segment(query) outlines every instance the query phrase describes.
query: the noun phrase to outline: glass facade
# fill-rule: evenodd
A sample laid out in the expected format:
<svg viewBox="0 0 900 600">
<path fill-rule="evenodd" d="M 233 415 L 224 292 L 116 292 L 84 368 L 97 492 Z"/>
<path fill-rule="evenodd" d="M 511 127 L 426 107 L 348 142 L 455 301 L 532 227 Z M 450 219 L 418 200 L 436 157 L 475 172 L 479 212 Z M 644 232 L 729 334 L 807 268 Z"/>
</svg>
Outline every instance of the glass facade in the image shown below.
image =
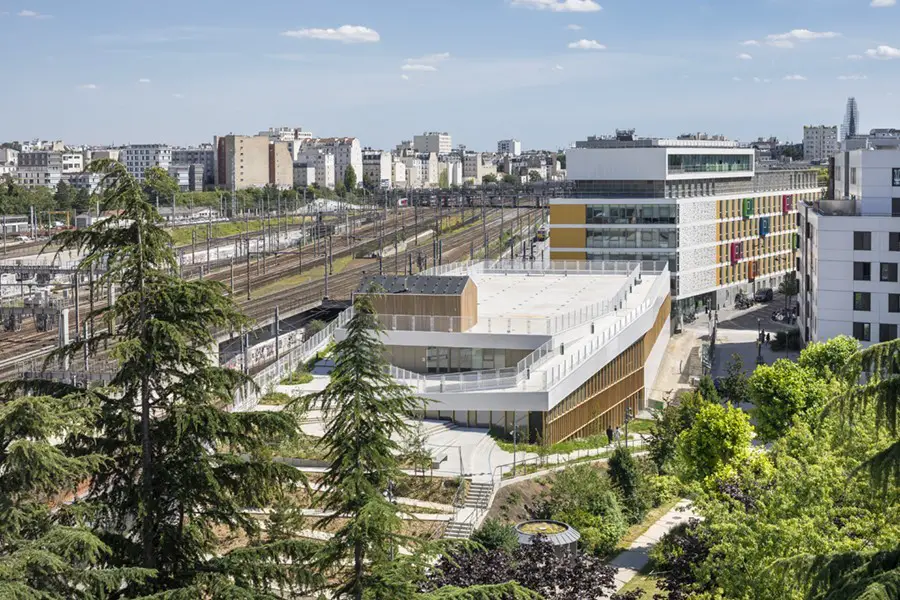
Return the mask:
<svg viewBox="0 0 900 600">
<path fill-rule="evenodd" d="M 607 205 L 586 205 L 586 224 L 676 224 L 676 206 L 672 204 L 631 205 L 627 204 L 611 204 Z"/>
<path fill-rule="evenodd" d="M 676 248 L 676 229 L 664 229 L 586 229 L 586 248 L 592 248 Z"/>
<path fill-rule="evenodd" d="M 647 262 L 660 262 L 667 261 L 668 265 L 669 271 L 673 273 L 677 270 L 677 257 L 674 250 L 662 252 L 629 252 L 625 253 L 588 250 L 588 258 L 593 261 L 617 261 L 632 262 L 636 261 Z"/>
<path fill-rule="evenodd" d="M 668 173 L 719 172 L 752 171 L 752 160 L 750 155 L 740 155 L 692 154 L 668 154 Z"/>
</svg>

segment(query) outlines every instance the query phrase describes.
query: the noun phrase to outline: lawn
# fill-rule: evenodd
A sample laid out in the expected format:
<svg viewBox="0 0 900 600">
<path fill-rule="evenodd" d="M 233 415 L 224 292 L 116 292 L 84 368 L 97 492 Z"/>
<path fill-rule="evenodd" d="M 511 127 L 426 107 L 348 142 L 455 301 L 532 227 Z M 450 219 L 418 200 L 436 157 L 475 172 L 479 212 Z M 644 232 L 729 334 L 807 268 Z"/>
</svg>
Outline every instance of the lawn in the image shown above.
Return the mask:
<svg viewBox="0 0 900 600">
<path fill-rule="evenodd" d="M 642 419 L 636 419 L 628 423 L 628 431 L 629 435 L 634 434 L 649 434 L 651 429 L 654 424 L 654 420 Z"/>
<path fill-rule="evenodd" d="M 544 450 L 547 454 L 565 454 L 579 450 L 593 449 L 602 448 L 608 446 L 608 438 L 603 434 L 580 439 L 562 442 L 551 445 Z M 501 436 L 496 432 L 492 431 L 491 435 L 499 447 L 508 452 L 514 451 L 514 445 L 508 435 Z M 541 446 L 534 444 L 527 444 L 519 442 L 515 447 L 517 452 L 523 452 L 538 453 L 542 450 Z"/>
<path fill-rule="evenodd" d="M 240 233 L 261 231 L 264 226 L 268 225 L 269 221 L 256 219 L 247 221 L 233 221 L 212 223 L 210 229 L 212 238 L 218 238 L 236 235 Z M 207 224 L 179 227 L 169 230 L 175 245 L 180 246 L 191 244 L 191 236 L 193 230 L 196 243 L 206 240 Z M 272 225 L 292 222 L 291 218 L 271 219 Z M 292 221 L 297 225 L 302 217 L 294 217 Z"/>
<path fill-rule="evenodd" d="M 310 281 L 324 278 L 325 270 L 325 266 L 321 265 L 316 267 L 306 270 L 301 274 L 294 275 L 283 278 L 253 290 L 253 297 L 258 298 L 284 291 L 284 290 L 302 285 Z M 333 274 L 337 274 L 343 271 L 354 260 L 352 256 L 346 256 L 335 258 L 333 262 Z"/>
<path fill-rule="evenodd" d="M 622 594 L 633 591 L 638 590 L 644 591 L 642 598 L 649 600 L 653 598 L 655 594 L 663 592 L 657 588 L 656 581 L 656 577 L 649 574 L 651 570 L 648 565 L 634 576 L 618 593 Z"/>
</svg>

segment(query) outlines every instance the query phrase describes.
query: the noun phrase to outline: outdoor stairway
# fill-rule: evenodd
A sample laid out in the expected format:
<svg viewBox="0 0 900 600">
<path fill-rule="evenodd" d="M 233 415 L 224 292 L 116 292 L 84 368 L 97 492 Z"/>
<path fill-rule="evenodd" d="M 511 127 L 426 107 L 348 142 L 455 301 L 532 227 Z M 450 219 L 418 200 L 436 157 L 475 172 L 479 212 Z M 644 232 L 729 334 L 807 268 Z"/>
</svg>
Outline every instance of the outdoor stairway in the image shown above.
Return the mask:
<svg viewBox="0 0 900 600">
<path fill-rule="evenodd" d="M 472 481 L 469 487 L 464 506 L 470 508 L 485 510 L 488 509 L 491 496 L 493 492 L 493 486 L 491 482 L 484 482 Z"/>
<path fill-rule="evenodd" d="M 470 538 L 474 530 L 474 524 L 470 522 L 462 522 L 452 521 L 448 523 L 443 535 L 443 538 L 448 539 L 466 539 Z"/>
</svg>

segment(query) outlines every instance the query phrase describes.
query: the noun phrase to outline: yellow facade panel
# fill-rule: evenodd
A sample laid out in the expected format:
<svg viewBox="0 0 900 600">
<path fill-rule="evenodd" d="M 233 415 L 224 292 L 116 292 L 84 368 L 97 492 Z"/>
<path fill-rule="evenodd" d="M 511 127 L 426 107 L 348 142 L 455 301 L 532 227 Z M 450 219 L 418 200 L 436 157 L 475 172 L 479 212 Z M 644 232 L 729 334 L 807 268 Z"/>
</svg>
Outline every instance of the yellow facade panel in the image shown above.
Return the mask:
<svg viewBox="0 0 900 600">
<path fill-rule="evenodd" d="M 561 224 L 585 224 L 586 220 L 586 207 L 582 204 L 577 205 L 550 205 L 550 223 L 554 225 Z"/>
<path fill-rule="evenodd" d="M 586 230 L 583 228 L 561 229 L 555 227 L 551 230 L 550 241 L 551 249 L 568 248 L 586 248 Z M 555 221 L 550 222 L 555 224 Z"/>
<path fill-rule="evenodd" d="M 551 260 L 586 260 L 586 252 L 559 252 L 551 250 L 550 256 Z"/>
</svg>

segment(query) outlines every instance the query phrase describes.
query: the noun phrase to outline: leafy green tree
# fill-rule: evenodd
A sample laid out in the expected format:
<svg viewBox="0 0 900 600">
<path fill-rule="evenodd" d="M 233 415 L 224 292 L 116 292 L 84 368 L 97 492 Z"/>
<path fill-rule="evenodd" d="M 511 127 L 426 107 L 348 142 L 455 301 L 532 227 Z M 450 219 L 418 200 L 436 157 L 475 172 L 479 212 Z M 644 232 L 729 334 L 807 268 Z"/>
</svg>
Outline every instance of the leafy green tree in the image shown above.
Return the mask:
<svg viewBox="0 0 900 600">
<path fill-rule="evenodd" d="M 51 512 L 51 507 L 60 505 L 67 495 L 74 495 L 106 459 L 100 454 L 73 454 L 53 439 L 87 431 L 93 418 L 93 406 L 80 398 L 71 395 L 64 398 L 17 396 L 7 387 L 0 409 L 0 515 L 0 598 L 37 598 L 53 600 L 108 598 L 124 584 L 138 582 L 153 572 L 136 569 L 109 568 L 103 565 L 111 558 L 112 549 L 81 522 L 65 523 L 71 518 L 67 508 Z"/>
<path fill-rule="evenodd" d="M 509 185 L 518 185 L 520 179 L 515 176 L 507 173 L 503 175 L 502 182 Z"/>
<path fill-rule="evenodd" d="M 739 354 L 733 354 L 726 368 L 726 375 L 722 381 L 722 394 L 733 404 L 738 405 L 746 403 L 751 400 L 748 378 L 744 372 L 744 364 Z"/>
<path fill-rule="evenodd" d="M 439 188 L 444 190 L 449 189 L 449 173 L 447 168 L 445 168 L 440 171 L 439 176 L 439 183 L 438 181 Z"/>
<path fill-rule="evenodd" d="M 253 542 L 247 547 L 223 553 L 217 543 L 216 530 L 226 528 L 243 532 L 252 540 L 260 540 L 260 524 L 244 512 L 244 506 L 270 506 L 303 481 L 296 469 L 271 461 L 270 444 L 297 436 L 297 422 L 288 414 L 227 412 L 236 388 L 246 382 L 241 374 L 211 362 L 207 349 L 215 343 L 214 331 L 242 328 L 246 323 L 221 284 L 210 280 L 185 281 L 179 278 L 169 236 L 161 226 L 162 219 L 122 164 L 105 160 L 89 164 L 89 170 L 105 175 L 104 206 L 120 212 L 85 229 L 60 233 L 54 240 L 65 250 L 81 250 L 83 270 L 103 260 L 105 268 L 98 285 L 115 284 L 119 292 L 113 304 L 98 309 L 90 316 L 108 324 L 110 330 L 68 345 L 56 354 L 74 358 L 86 350 L 93 355 L 106 345 L 118 366 L 108 390 L 95 390 L 84 397 L 94 400 L 95 410 L 86 432 L 74 432 L 67 442 L 77 454 L 105 456 L 106 460 L 96 466 L 84 504 L 90 511 L 90 522 L 112 550 L 107 566 L 152 569 L 156 573 L 143 585 L 129 585 L 118 592 L 121 597 L 143 596 L 166 598 L 230 597 L 265 598 L 274 587 L 300 591 L 317 582 L 306 565 L 314 547 L 305 541 Z"/>
<path fill-rule="evenodd" d="M 82 187 L 77 190 L 72 206 L 76 211 L 80 212 L 89 210 L 92 204 L 91 195 L 87 188 Z"/>
<path fill-rule="evenodd" d="M 67 210 L 71 208 L 73 203 L 73 194 L 70 185 L 65 181 L 60 181 L 54 194 L 54 199 L 57 210 Z"/>
<path fill-rule="evenodd" d="M 644 476 L 635 457 L 622 446 L 616 448 L 608 463 L 608 475 L 613 486 L 621 495 L 622 503 L 631 523 L 637 523 L 641 521 L 651 507 L 651 500 Z"/>
<path fill-rule="evenodd" d="M 493 183 L 497 183 L 498 179 L 495 173 L 488 173 L 482 177 L 482 183 L 484 184 Z"/>
<path fill-rule="evenodd" d="M 697 390 L 702 397 L 708 402 L 719 403 L 720 401 L 719 395 L 713 380 L 709 375 L 705 375 L 699 381 Z"/>
<path fill-rule="evenodd" d="M 854 356 L 860 349 L 860 344 L 856 339 L 845 335 L 841 335 L 830 339 L 825 342 L 813 342 L 807 345 L 801 352 L 798 361 L 799 366 L 808 369 L 815 378 L 831 380 L 837 377 L 843 377 L 848 366 L 852 366 L 852 360 Z"/>
<path fill-rule="evenodd" d="M 721 467 L 726 467 L 747 457 L 749 453 L 749 446 L 753 433 L 753 429 L 746 414 L 742 411 L 729 405 L 723 405 L 708 403 L 700 409 L 691 427 L 680 434 L 677 441 L 677 451 L 685 477 L 692 480 L 701 481 L 715 474 Z"/>
<path fill-rule="evenodd" d="M 500 550 L 504 550 L 508 552 L 514 551 L 519 545 L 517 533 L 512 525 L 506 524 L 497 519 L 487 518 L 480 528 L 472 535 L 472 540 L 477 543 L 482 545 L 487 551 Z"/>
<path fill-rule="evenodd" d="M 321 442 L 327 450 L 326 457 L 330 465 L 321 482 L 327 490 L 322 496 L 321 507 L 335 516 L 323 519 L 323 524 L 334 522 L 339 516 L 348 518 L 327 544 L 321 556 L 321 564 L 335 575 L 335 594 L 361 600 L 377 564 L 387 562 L 403 539 L 399 534 L 401 522 L 397 507 L 384 497 L 400 473 L 397 453 L 401 449 L 397 441 L 410 429 L 407 422 L 424 404 L 405 386 L 399 384 L 387 373 L 384 346 L 380 338 L 382 327 L 376 313 L 371 295 L 361 293 L 354 302 L 354 315 L 347 324 L 347 336 L 334 347 L 335 366 L 326 389 L 309 398 L 321 406 L 326 427 Z"/>
<path fill-rule="evenodd" d="M 343 181 L 339 181 L 335 184 L 334 193 L 339 197 L 344 197 L 348 193 L 348 189 Z"/>
<path fill-rule="evenodd" d="M 648 452 L 659 473 L 667 474 L 672 472 L 673 462 L 676 457 L 677 440 L 680 433 L 691 427 L 699 410 L 708 403 L 699 392 L 688 392 L 683 394 L 674 402 L 670 402 L 661 410 L 653 411 L 654 423 L 651 428 L 648 446 Z"/>
<path fill-rule="evenodd" d="M 529 182 L 533 183 L 543 181 L 543 178 L 537 170 L 530 170 L 528 174 L 528 178 Z"/>
<path fill-rule="evenodd" d="M 356 190 L 358 181 L 356 172 L 352 165 L 348 165 L 345 171 L 343 179 L 343 184 L 346 191 L 351 192 Z"/>
<path fill-rule="evenodd" d="M 777 361 L 772 365 L 759 365 L 749 379 L 751 397 L 756 409 L 755 413 L 758 433 L 763 440 L 770 441 L 782 436 L 789 428 L 796 417 L 812 422 L 817 417 L 829 398 L 830 388 L 825 380 L 815 376 L 812 371 L 803 367 L 792 361 L 782 359 Z"/>
<path fill-rule="evenodd" d="M 799 281 L 797 278 L 796 273 L 793 272 L 788 275 L 785 278 L 778 286 L 778 292 L 785 296 L 785 306 L 788 306 L 791 298 L 799 294 L 800 288 Z"/>
<path fill-rule="evenodd" d="M 566 154 L 563 152 L 561 152 L 556 155 L 556 160 L 559 161 L 561 169 L 566 169 Z"/>
<path fill-rule="evenodd" d="M 145 187 L 150 197 L 151 201 L 156 202 L 172 203 L 179 189 L 178 183 L 165 169 L 155 166 L 148 168 L 145 172 Z"/>
</svg>

